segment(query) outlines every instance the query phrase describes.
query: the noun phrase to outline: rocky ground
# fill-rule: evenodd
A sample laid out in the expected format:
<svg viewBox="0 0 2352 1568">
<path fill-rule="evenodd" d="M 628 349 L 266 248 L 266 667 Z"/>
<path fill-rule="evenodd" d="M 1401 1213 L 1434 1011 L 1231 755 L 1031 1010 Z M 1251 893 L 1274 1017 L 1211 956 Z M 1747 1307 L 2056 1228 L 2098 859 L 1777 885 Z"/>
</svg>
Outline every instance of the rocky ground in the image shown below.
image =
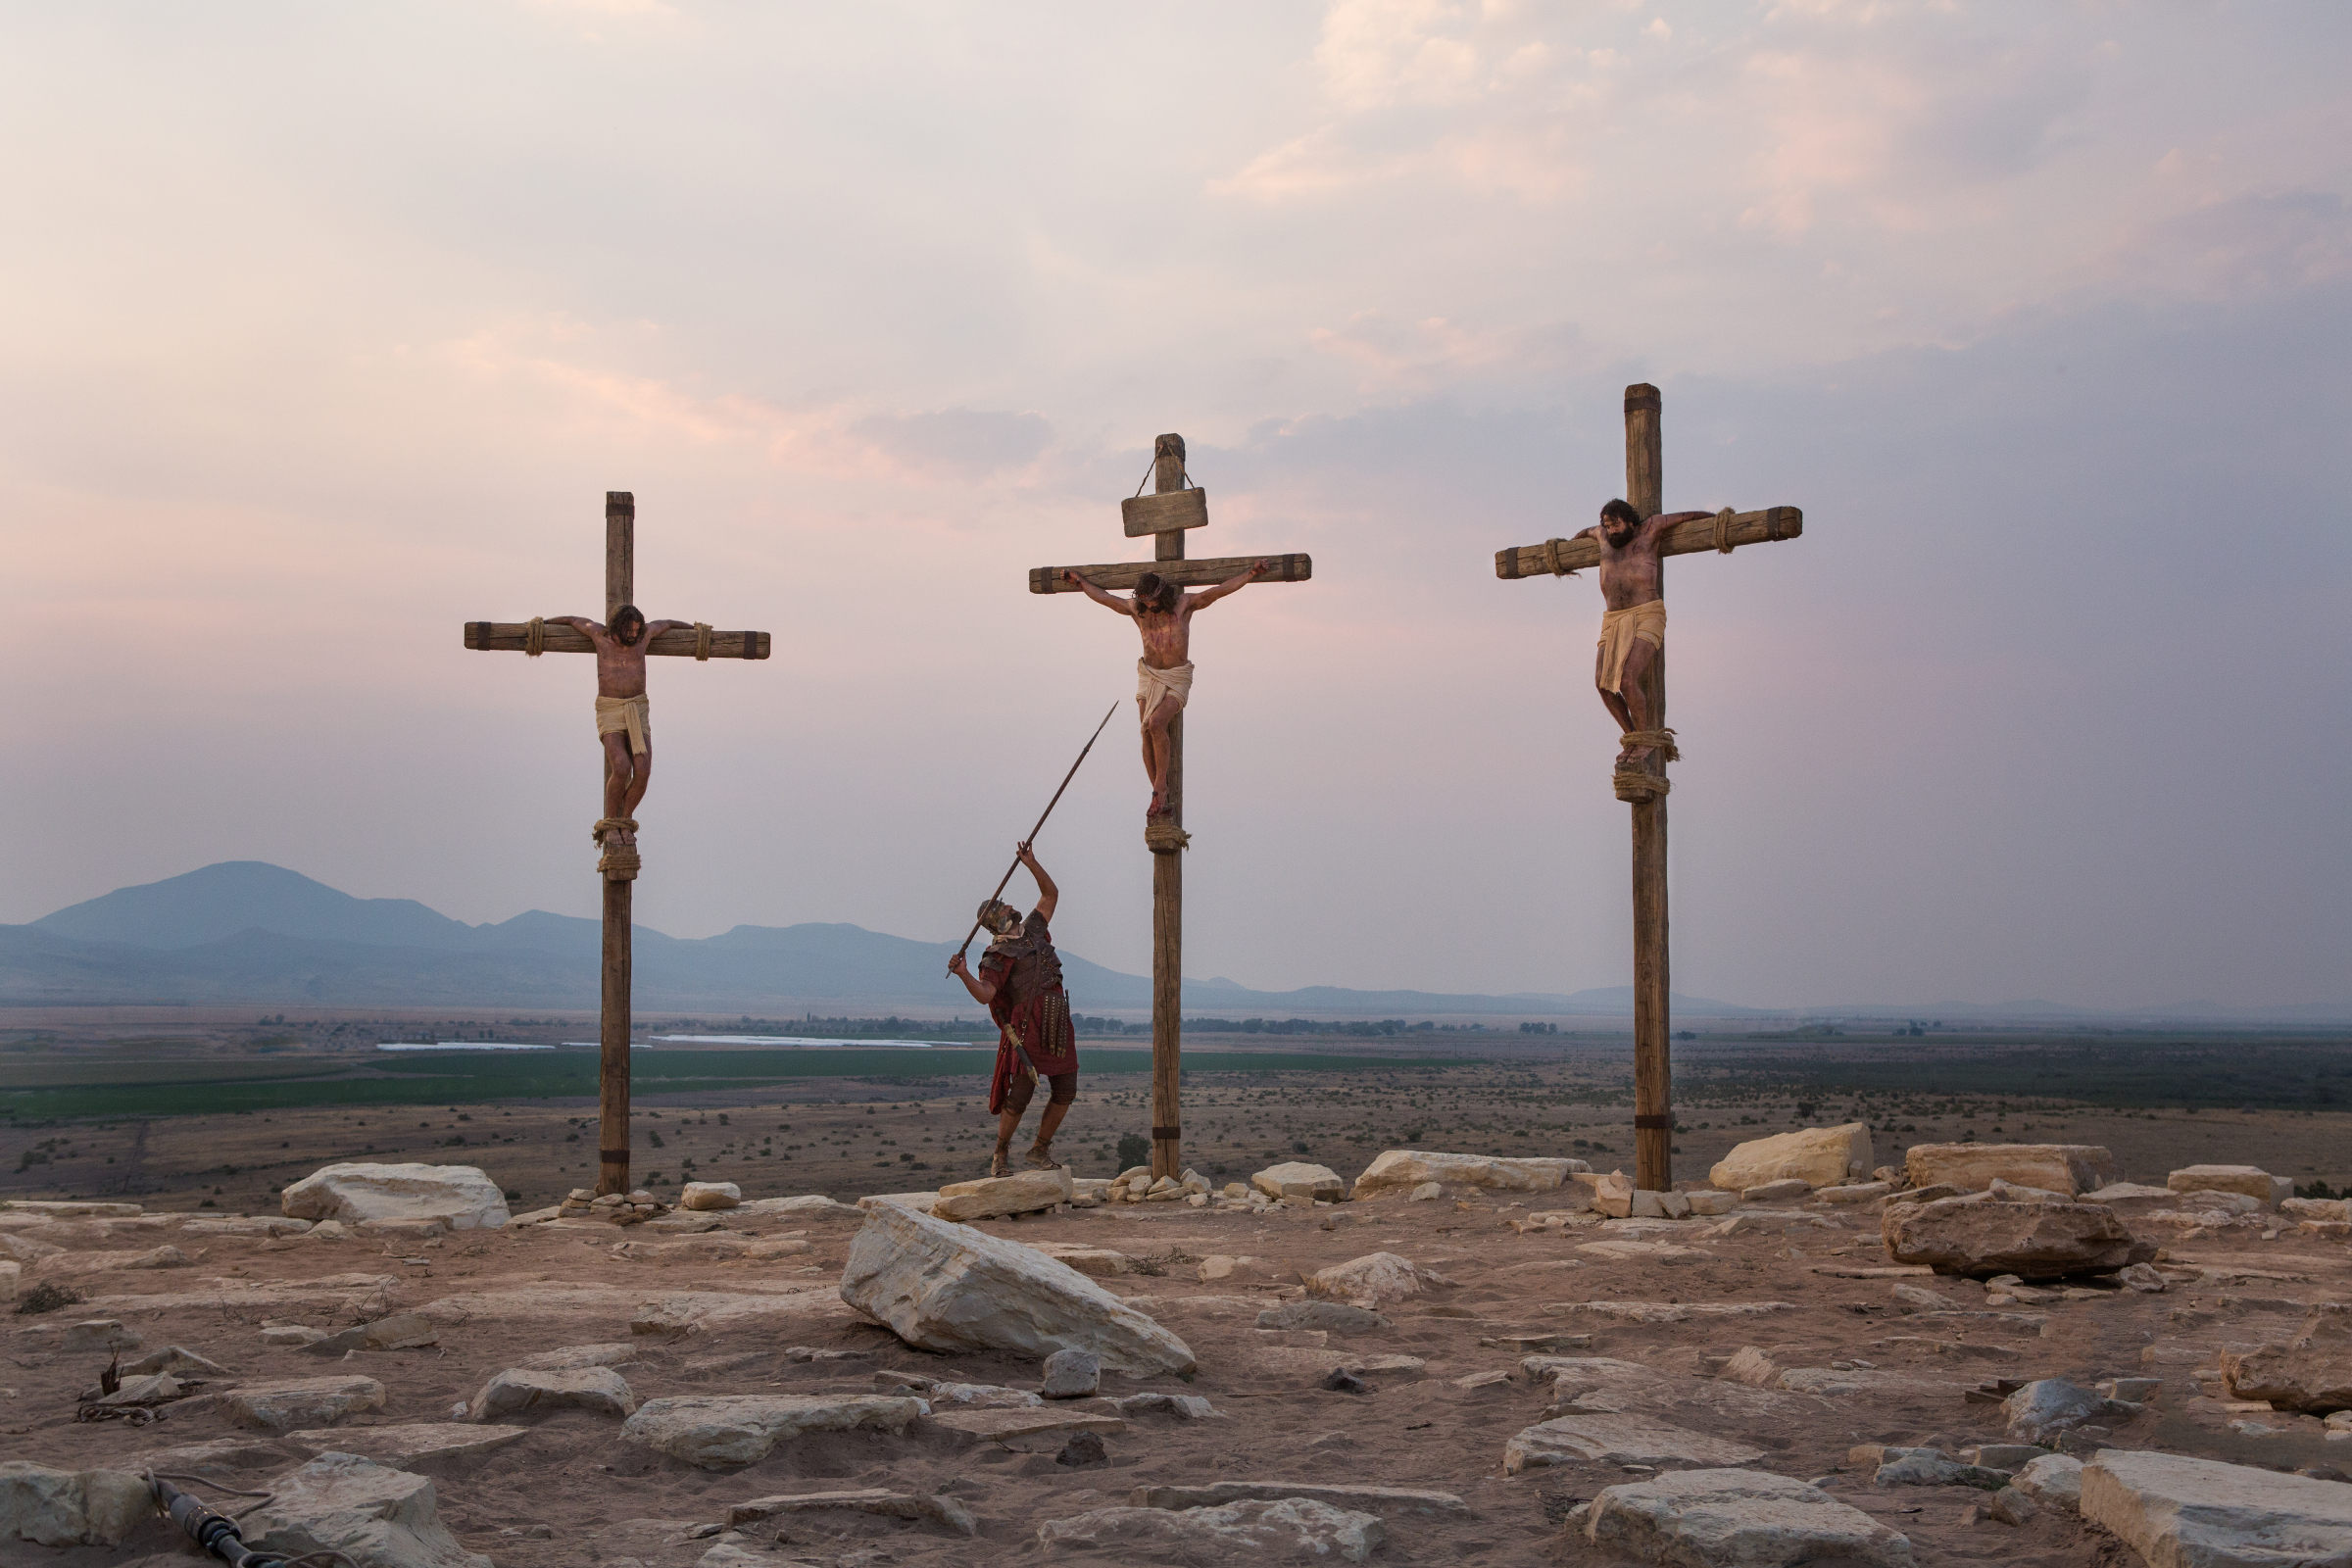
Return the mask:
<svg viewBox="0 0 2352 1568">
<path fill-rule="evenodd" d="M 1039 1356 L 917 1349 L 846 1303 L 841 1286 L 860 1230 L 882 1222 L 838 1206 L 762 1204 L 620 1228 L 586 1217 L 426 1236 L 274 1235 L 211 1214 L 0 1215 L 20 1300 L 48 1284 L 78 1288 L 82 1301 L 0 1319 L 0 1454 L 65 1471 L 165 1469 L 281 1496 L 347 1482 L 321 1452 L 372 1456 L 410 1525 L 431 1516 L 406 1477 L 429 1477 L 439 1524 L 405 1561 L 500 1565 L 953 1564 L 1043 1555 L 1080 1561 L 1287 1560 L 1301 1536 L 1372 1561 L 1617 1562 L 1664 1551 L 1642 1524 L 1640 1486 L 1607 1506 L 1599 1545 L 1582 1504 L 1629 1484 L 1692 1487 L 1687 1472 L 1730 1467 L 1799 1481 L 1884 1529 L 1855 1549 L 1884 1562 L 1887 1531 L 1909 1540 L 1910 1561 L 2132 1562 L 2146 1546 L 2088 1524 L 2047 1489 L 2030 1517 L 1997 1491 L 2022 1459 L 1998 1381 L 2156 1379 L 2034 1452 L 2105 1447 L 2227 1461 L 2352 1500 L 2352 1449 L 2315 1417 L 2240 1406 L 2215 1375 L 2222 1355 L 2294 1338 L 2314 1304 L 2345 1300 L 2352 1253 L 2268 1209 L 2251 1215 L 2152 1209 L 2130 1219 L 2153 1247 L 2162 1290 L 2134 1291 L 2107 1275 L 2049 1290 L 1983 1284 L 1891 1263 L 1880 1238 L 1882 1200 L 1750 1201 L 1727 1218 L 1607 1219 L 1560 1210 L 1558 1195 L 1446 1187 L 1330 1204 L 1110 1203 L 973 1222 L 972 1229 L 1066 1255 L 1093 1283 L 1182 1340 L 1198 1370 L 1103 1373 L 1097 1396 L 1027 1403 L 1044 1376 Z M 76 1419 L 118 1345 L 122 1367 L 178 1365 L 194 1396 L 159 1406 L 161 1419 Z M 131 1563 L 172 1549 L 143 1526 L 119 1546 L 31 1544 L 0 1531 L 0 1565 Z M 756 1441 L 679 1433 L 691 1396 L 816 1396 L 763 1409 Z M 1111 1513 L 1154 1490 L 1281 1483 L 1256 1500 L 1227 1493 L 1157 1493 L 1160 1503 L 1216 1505 L 1189 1537 L 1165 1521 Z M 1310 1281 L 1375 1253 L 1354 1283 L 1310 1295 Z M 818 1493 L 878 1494 L 820 1506 L 747 1505 Z M 1377 1319 L 1332 1309 L 1348 1294 L 1375 1302 Z M 1932 1447 L 1956 1462 L 1857 1450 Z"/>
</svg>

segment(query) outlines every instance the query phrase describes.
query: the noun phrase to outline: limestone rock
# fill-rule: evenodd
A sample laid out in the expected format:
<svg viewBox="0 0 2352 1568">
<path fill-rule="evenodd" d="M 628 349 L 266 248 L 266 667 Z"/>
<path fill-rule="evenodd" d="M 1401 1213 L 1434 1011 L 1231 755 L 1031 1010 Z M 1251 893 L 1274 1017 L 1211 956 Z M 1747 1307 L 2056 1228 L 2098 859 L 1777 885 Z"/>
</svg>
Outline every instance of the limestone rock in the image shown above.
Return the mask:
<svg viewBox="0 0 2352 1568">
<path fill-rule="evenodd" d="M 1757 1184 L 1740 1189 L 1738 1194 L 1740 1201 L 1749 1203 L 1783 1201 L 1803 1198 L 1811 1192 L 1812 1184 L 1806 1181 L 1791 1179 L 1778 1179 Z"/>
<path fill-rule="evenodd" d="M 2133 1413 L 2132 1407 L 2121 1405 L 2093 1392 L 2059 1379 L 2041 1379 L 2021 1386 L 2004 1399 L 2001 1406 L 2008 1436 L 2015 1442 L 2047 1445 L 2063 1432 L 2089 1422 L 2098 1422 L 2115 1415 Z"/>
<path fill-rule="evenodd" d="M 741 1205 L 742 1194 L 738 1184 L 721 1182 L 687 1182 L 682 1188 L 679 1204 L 684 1209 L 702 1211 L 730 1209 Z"/>
<path fill-rule="evenodd" d="M 1048 1398 L 1083 1397 L 1096 1394 L 1100 1385 L 1101 1362 L 1093 1353 L 1082 1349 L 1066 1348 L 1054 1352 L 1046 1358 L 1041 1393 Z"/>
<path fill-rule="evenodd" d="M 1133 1376 L 1194 1370 L 1195 1356 L 1182 1340 L 1075 1271 L 1026 1247 L 888 1203 L 875 1206 L 853 1244 L 839 1290 L 843 1301 L 884 1323 L 909 1345 L 930 1350 L 1009 1349 L 1040 1357 L 1065 1348 L 1089 1350 L 1109 1370 Z"/>
<path fill-rule="evenodd" d="M 2071 1511 L 2079 1508 L 2083 1461 L 2064 1453 L 2046 1453 L 2033 1460 L 2016 1473 L 2011 1485 L 2042 1504 L 2055 1506 Z"/>
<path fill-rule="evenodd" d="M 1909 1568 L 1914 1559 L 1909 1540 L 1808 1483 L 1758 1471 L 1720 1468 L 1688 1470 L 1602 1489 L 1584 1512 L 1583 1533 L 1587 1542 L 1643 1561 L 1683 1568 L 1787 1568 L 1833 1562 L 1857 1568 Z"/>
<path fill-rule="evenodd" d="M 641 1352 L 633 1343 L 617 1342 L 567 1347 L 536 1353 L 515 1362 L 515 1368 L 525 1370 L 564 1371 L 592 1367 L 616 1365 L 636 1359 Z"/>
<path fill-rule="evenodd" d="M 850 1511 L 939 1525 L 960 1536 L 977 1536 L 979 1523 L 961 1503 L 950 1495 L 895 1493 L 881 1488 L 851 1491 L 774 1495 L 728 1505 L 725 1522 L 730 1526 L 829 1511 Z M 749 1559 L 765 1567 L 768 1561 L 764 1556 Z"/>
<path fill-rule="evenodd" d="M 2121 1180 L 2113 1156 L 2106 1149 L 2093 1146 L 1958 1144 L 1914 1145 L 1906 1152 L 1905 1172 L 1911 1187 L 1948 1184 L 1969 1192 L 1984 1191 L 1995 1178 L 2023 1186 L 2079 1196 Z"/>
<path fill-rule="evenodd" d="M 1934 1447 L 1912 1449 L 1879 1467 L 1873 1475 L 1873 1485 L 1965 1486 L 1986 1491 L 1998 1491 L 2008 1485 L 2008 1473 L 1987 1467 L 1965 1463 L 1949 1457 Z"/>
<path fill-rule="evenodd" d="M 1044 1398 L 1038 1393 L 995 1385 L 933 1381 L 923 1391 L 935 1408 L 956 1405 L 975 1408 L 1041 1407 Z"/>
<path fill-rule="evenodd" d="M 920 1414 L 920 1400 L 906 1396 L 830 1395 L 826 1396 L 724 1396 L 665 1397 L 647 1401 L 624 1424 L 621 1435 L 682 1461 L 706 1468 L 753 1462 L 763 1457 L 778 1444 L 811 1431 L 882 1430 L 897 1434 Z"/>
<path fill-rule="evenodd" d="M 401 1313 L 364 1323 L 304 1344 L 301 1348 L 309 1354 L 339 1356 L 351 1350 L 377 1351 L 427 1348 L 438 1344 L 439 1330 L 430 1318 L 418 1313 Z"/>
<path fill-rule="evenodd" d="M 1360 1199 L 1395 1188 L 1415 1188 L 1430 1182 L 1515 1192 L 1539 1192 L 1558 1189 L 1570 1173 L 1589 1171 L 1589 1165 L 1583 1160 L 1559 1157 L 1506 1157 L 1392 1149 L 1379 1154 L 1354 1182 L 1353 1196 Z"/>
<path fill-rule="evenodd" d="M 175 1246 L 164 1245 L 149 1250 L 93 1251 L 57 1251 L 46 1253 L 33 1262 L 32 1273 L 42 1277 L 78 1276 L 111 1271 L 174 1268 L 188 1266 L 190 1259 Z"/>
<path fill-rule="evenodd" d="M 329 1165 L 287 1187 L 281 1196 L 281 1207 L 288 1216 L 349 1224 L 441 1220 L 454 1230 L 504 1227 L 510 1217 L 501 1190 L 478 1167 L 415 1163 L 341 1163 Z"/>
<path fill-rule="evenodd" d="M 2249 1165 L 2196 1164 L 2173 1171 L 2168 1175 L 2167 1188 L 2177 1194 L 2207 1192 L 2238 1193 L 2253 1199 L 2266 1207 L 2276 1207 L 2282 1200 L 2293 1199 L 2292 1182 Z"/>
<path fill-rule="evenodd" d="M 1115 1250 L 1076 1243 L 1043 1242 L 1024 1243 L 1045 1255 L 1090 1277 L 1105 1278 L 1139 1272 L 1135 1258 Z"/>
<path fill-rule="evenodd" d="M 354 1453 L 326 1452 L 270 1483 L 273 1498 L 242 1522 L 242 1536 L 250 1548 L 292 1556 L 340 1550 L 361 1568 L 492 1568 L 491 1559 L 466 1551 L 439 1522 L 434 1485 L 426 1477 L 377 1464 Z"/>
<path fill-rule="evenodd" d="M 383 1385 L 371 1377 L 334 1376 L 243 1386 L 220 1395 L 220 1408 L 232 1424 L 245 1428 L 282 1432 L 304 1427 L 333 1425 L 349 1413 L 382 1408 L 386 1401 Z"/>
<path fill-rule="evenodd" d="M 1985 1516 L 1997 1522 L 2014 1527 L 2022 1526 L 2030 1521 L 2039 1510 L 2039 1504 L 2031 1496 L 2013 1486 L 2004 1486 L 1997 1490 L 1985 1507 Z"/>
<path fill-rule="evenodd" d="M 1254 1174 L 1250 1178 L 1250 1186 L 1270 1199 L 1318 1200 L 1337 1202 L 1348 1196 L 1347 1184 L 1334 1172 L 1323 1165 L 1293 1161 L 1277 1164 Z"/>
<path fill-rule="evenodd" d="M 138 1475 L 112 1470 L 64 1471 L 23 1460 L 0 1461 L 0 1542 L 23 1541 L 45 1546 L 117 1545 L 154 1512 L 146 1485 Z"/>
<path fill-rule="evenodd" d="M 1344 1301 L 1370 1310 L 1417 1296 L 1431 1289 L 1451 1286 L 1453 1282 L 1435 1271 L 1421 1268 L 1397 1253 L 1380 1251 L 1320 1270 L 1306 1280 L 1306 1289 L 1311 1296 Z"/>
<path fill-rule="evenodd" d="M 1049 1171 L 1022 1171 L 1009 1176 L 985 1178 L 943 1186 L 930 1211 L 936 1219 L 958 1222 L 1046 1210 L 1070 1201 L 1075 1192 L 1072 1176 L 1065 1168 Z"/>
<path fill-rule="evenodd" d="M 2109 1531 L 2157 1568 L 2286 1568 L 2290 1565 L 2333 1565 L 2352 1561 L 2352 1485 L 2153 1451 L 2108 1449 L 2083 1466 L 2081 1477 L 2082 1517 Z"/>
<path fill-rule="evenodd" d="M 1630 1218 L 1636 1195 L 1632 1180 L 1621 1171 L 1580 1177 L 1577 1184 L 1585 1190 L 1588 1205 L 1608 1218 Z"/>
<path fill-rule="evenodd" d="M 1393 1321 L 1377 1311 L 1342 1302 L 1323 1300 L 1298 1300 L 1258 1312 L 1254 1325 L 1258 1330 L 1283 1331 L 1322 1331 L 1344 1334 L 1360 1334 L 1393 1327 Z"/>
<path fill-rule="evenodd" d="M 2289 1197 L 2280 1200 L 2278 1205 L 2280 1211 L 2298 1218 L 2327 1222 L 2341 1221 L 2352 1221 L 2352 1200 L 2343 1199 L 2324 1200 Z"/>
<path fill-rule="evenodd" d="M 69 1352 L 106 1352 L 137 1349 L 143 1345 L 138 1335 L 127 1329 L 118 1320 L 89 1320 L 69 1325 L 63 1336 L 62 1348 Z"/>
<path fill-rule="evenodd" d="M 1940 1273 L 1983 1278 L 2011 1272 L 2026 1278 L 2055 1278 L 2078 1273 L 2110 1272 L 2152 1255 L 2153 1249 L 2137 1242 L 2126 1224 L 2106 1206 L 2077 1202 L 2006 1202 L 1987 1192 L 1919 1203 L 1889 1204 L 1882 1215 L 1882 1234 L 1889 1256 L 1899 1263 L 1931 1266 Z"/>
<path fill-rule="evenodd" d="M 2221 1370 L 2233 1397 L 2242 1400 L 2265 1400 L 2279 1408 L 2325 1416 L 2336 1410 L 2352 1409 L 2352 1305 L 2334 1301 L 2315 1304 L 2300 1333 L 2291 1343 L 2265 1345 L 2249 1350 L 2225 1350 L 2220 1357 Z"/>
<path fill-rule="evenodd" d="M 1741 1200 L 1741 1195 L 1727 1191 L 1694 1191 L 1684 1195 L 1693 1214 L 1706 1217 L 1716 1217 L 1730 1214 L 1736 1210 Z"/>
<path fill-rule="evenodd" d="M 2118 1282 L 2134 1293 L 2157 1294 L 2167 1290 L 2167 1282 L 2162 1274 L 2149 1263 L 2138 1261 L 2117 1272 Z"/>
<path fill-rule="evenodd" d="M 1408 1195 L 1408 1201 L 1433 1201 L 1443 1198 L 1443 1189 L 1441 1184 L 1433 1181 L 1420 1184 L 1412 1188 Z"/>
<path fill-rule="evenodd" d="M 1265 1278 L 1269 1271 L 1263 1260 L 1246 1255 L 1211 1254 L 1201 1260 L 1196 1272 L 1199 1280 L 1203 1284 L 1230 1281 L 1246 1281 Z"/>
<path fill-rule="evenodd" d="M 1781 1180 L 1801 1180 L 1816 1188 L 1841 1185 L 1867 1175 L 1873 1166 L 1871 1132 L 1866 1123 L 1856 1122 L 1829 1128 L 1807 1128 L 1739 1144 L 1709 1171 L 1709 1181 L 1715 1188 L 1737 1192 Z"/>
<path fill-rule="evenodd" d="M 616 1417 L 629 1416 L 639 1405 L 626 1381 L 609 1367 L 599 1366 L 568 1370 L 509 1369 L 492 1376 L 468 1403 L 466 1411 L 472 1421 L 487 1422 L 515 1415 L 542 1414 L 561 1408 L 579 1408 Z"/>
<path fill-rule="evenodd" d="M 1739 1466 L 1763 1457 L 1763 1450 L 1727 1440 L 1682 1429 L 1649 1417 L 1615 1413 L 1568 1414 L 1528 1427 L 1505 1443 L 1504 1472 L 1515 1475 L 1526 1468 L 1572 1462 L 1593 1461 L 1616 1464 Z"/>
<path fill-rule="evenodd" d="M 1116 1398 L 1110 1402 L 1122 1417 L 1132 1417 L 1149 1413 L 1164 1413 L 1188 1420 L 1208 1419 L 1216 1413 L 1206 1397 L 1150 1392 Z"/>
<path fill-rule="evenodd" d="M 1384 1515 L 1405 1512 L 1462 1515 L 1471 1511 L 1459 1495 L 1442 1492 L 1370 1485 L 1228 1480 L 1194 1486 L 1140 1486 L 1130 1495 L 1131 1506 L 1175 1509 L 1216 1505 L 1245 1500 L 1276 1500 L 1295 1496 Z"/>
<path fill-rule="evenodd" d="M 1305 1498 L 1289 1497 L 1276 1500 L 1251 1500 L 1174 1510 L 1147 1507 L 1109 1507 L 1043 1523 L 1037 1540 L 1049 1554 L 1083 1554 L 1120 1561 L 1138 1560 L 1208 1566 L 1250 1561 L 1343 1560 L 1361 1563 L 1381 1543 L 1385 1534 L 1379 1517 Z"/>
<path fill-rule="evenodd" d="M 288 1347 L 299 1348 L 319 1342 L 327 1337 L 325 1331 L 304 1325 L 278 1324 L 261 1329 L 259 1336 L 264 1344 L 275 1347 Z"/>
<path fill-rule="evenodd" d="M 174 1345 L 153 1351 L 122 1367 L 122 1372 L 124 1377 L 160 1374 L 186 1374 L 208 1379 L 231 1377 L 227 1369 L 206 1357 Z"/>
<path fill-rule="evenodd" d="M 287 1433 L 281 1441 L 310 1454 L 336 1452 L 357 1454 L 381 1465 L 400 1467 L 421 1461 L 478 1457 L 528 1436 L 531 1429 L 517 1426 L 492 1426 L 444 1422 L 313 1430 Z"/>
<path fill-rule="evenodd" d="M 1894 1190 L 1891 1183 L 1881 1181 L 1818 1188 L 1813 1195 L 1816 1200 L 1830 1204 L 1851 1204 L 1867 1202 L 1886 1197 Z"/>
<path fill-rule="evenodd" d="M 842 1203 L 824 1195 L 798 1195 L 790 1197 L 745 1200 L 739 1207 L 739 1215 L 780 1218 L 799 1223 L 862 1224 L 866 1212 L 860 1205 Z M 936 1195 L 923 1195 L 927 1203 Z"/>
</svg>

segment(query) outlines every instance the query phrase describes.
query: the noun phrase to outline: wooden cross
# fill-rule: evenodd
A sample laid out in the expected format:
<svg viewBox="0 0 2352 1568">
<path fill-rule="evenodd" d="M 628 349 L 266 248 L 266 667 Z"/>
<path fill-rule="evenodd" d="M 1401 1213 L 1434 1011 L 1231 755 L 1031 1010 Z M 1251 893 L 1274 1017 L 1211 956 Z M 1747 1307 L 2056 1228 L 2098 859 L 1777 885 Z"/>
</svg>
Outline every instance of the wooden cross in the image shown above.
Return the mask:
<svg viewBox="0 0 2352 1568">
<path fill-rule="evenodd" d="M 1153 1083 L 1152 1169 L 1155 1177 L 1182 1173 L 1180 1107 L 1182 889 L 1180 853 L 1191 841 L 1183 826 L 1183 715 L 1181 710 L 1169 724 L 1165 815 L 1147 819 L 1146 843 L 1153 858 L 1152 1039 Z M 1132 498 L 1121 506 L 1126 536 L 1153 535 L 1156 558 L 1152 562 L 1039 567 L 1028 573 L 1031 593 L 1080 592 L 1061 577 L 1070 570 L 1106 590 L 1129 589 L 1149 570 L 1181 588 L 1213 585 L 1246 570 L 1260 559 L 1274 563 L 1262 581 L 1297 582 L 1311 578 L 1311 559 L 1305 554 L 1186 560 L 1184 531 L 1207 523 L 1205 492 L 1187 483 L 1185 443 L 1180 434 L 1163 434 L 1154 439 L 1152 496 Z"/>
<path fill-rule="evenodd" d="M 599 868 L 603 878 L 603 921 L 600 1077 L 599 1195 L 630 1192 L 630 1059 L 633 882 L 638 870 L 637 856 L 609 853 Z M 620 607 L 633 602 L 634 500 L 631 492 L 606 493 L 606 625 L 610 625 Z M 770 634 L 757 631 L 718 631 L 699 626 L 666 630 L 647 644 L 648 655 L 765 661 L 769 656 Z M 469 649 L 530 652 L 535 639 L 541 652 L 591 653 L 595 647 L 585 634 L 569 626 L 471 621 L 465 624 L 465 646 Z"/>
<path fill-rule="evenodd" d="M 1636 1188 L 1662 1193 L 1672 1189 L 1671 1141 L 1674 1123 L 1670 1068 L 1670 975 L 1667 898 L 1667 746 L 1654 749 L 1636 778 L 1622 772 L 1615 781 L 1619 798 L 1631 803 L 1633 851 Z M 1625 388 L 1626 499 L 1644 520 L 1662 513 L 1661 399 L 1658 389 L 1644 382 Z M 1791 506 L 1693 518 L 1671 526 L 1660 541 L 1660 556 L 1715 550 L 1726 554 L 1738 546 L 1798 537 L 1803 514 Z M 1582 536 L 1499 551 L 1494 558 L 1497 576 L 1508 580 L 1561 573 L 1600 564 L 1599 542 Z M 1660 648 L 1647 668 L 1644 684 L 1652 729 L 1665 728 L 1665 655 Z"/>
</svg>

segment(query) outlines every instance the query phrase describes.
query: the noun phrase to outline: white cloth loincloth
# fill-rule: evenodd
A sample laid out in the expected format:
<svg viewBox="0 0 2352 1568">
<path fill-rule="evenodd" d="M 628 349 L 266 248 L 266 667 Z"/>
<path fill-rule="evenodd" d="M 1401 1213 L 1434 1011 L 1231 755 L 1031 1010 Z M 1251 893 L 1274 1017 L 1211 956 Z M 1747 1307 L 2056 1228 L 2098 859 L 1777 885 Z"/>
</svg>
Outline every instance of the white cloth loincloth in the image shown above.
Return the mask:
<svg viewBox="0 0 2352 1568">
<path fill-rule="evenodd" d="M 1172 699 L 1180 710 L 1187 705 L 1194 678 L 1195 665 L 1190 662 L 1164 669 L 1157 668 L 1138 660 L 1139 685 L 1137 695 L 1142 718 L 1148 721 L 1162 698 Z"/>
</svg>

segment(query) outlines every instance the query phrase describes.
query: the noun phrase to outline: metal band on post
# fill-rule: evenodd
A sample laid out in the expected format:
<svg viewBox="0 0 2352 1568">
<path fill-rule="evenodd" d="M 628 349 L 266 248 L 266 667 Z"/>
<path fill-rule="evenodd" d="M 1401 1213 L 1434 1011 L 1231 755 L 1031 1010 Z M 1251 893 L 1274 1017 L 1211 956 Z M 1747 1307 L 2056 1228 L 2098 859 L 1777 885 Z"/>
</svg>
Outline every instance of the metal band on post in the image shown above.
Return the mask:
<svg viewBox="0 0 2352 1568">
<path fill-rule="evenodd" d="M 1637 1130 L 1674 1130 L 1674 1115 L 1669 1114 L 1637 1114 L 1635 1118 L 1635 1126 Z"/>
</svg>

